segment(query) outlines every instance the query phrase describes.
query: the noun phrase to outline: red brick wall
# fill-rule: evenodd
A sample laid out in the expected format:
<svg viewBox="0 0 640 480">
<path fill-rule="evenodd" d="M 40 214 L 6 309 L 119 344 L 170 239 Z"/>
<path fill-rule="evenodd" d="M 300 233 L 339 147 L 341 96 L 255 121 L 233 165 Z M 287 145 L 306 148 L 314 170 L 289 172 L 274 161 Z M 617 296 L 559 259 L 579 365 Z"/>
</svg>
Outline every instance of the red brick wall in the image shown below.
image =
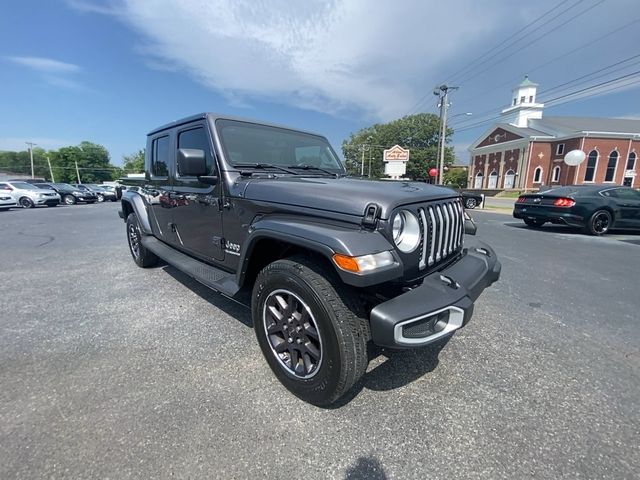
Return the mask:
<svg viewBox="0 0 640 480">
<path fill-rule="evenodd" d="M 604 183 L 610 153 L 615 149 L 619 153 L 614 181 L 611 183 L 622 184 L 629 152 L 635 149 L 636 154 L 640 153 L 640 142 L 636 140 L 631 142 L 627 139 L 595 138 L 586 137 L 584 143 L 583 150 L 588 158 L 579 166 L 577 183 L 582 184 L 585 176 L 589 153 L 593 150 L 598 151 L 599 157 L 597 162 L 594 183 Z M 638 185 L 637 176 L 633 185 Z M 638 171 L 638 165 L 636 165 L 636 171 Z"/>
</svg>

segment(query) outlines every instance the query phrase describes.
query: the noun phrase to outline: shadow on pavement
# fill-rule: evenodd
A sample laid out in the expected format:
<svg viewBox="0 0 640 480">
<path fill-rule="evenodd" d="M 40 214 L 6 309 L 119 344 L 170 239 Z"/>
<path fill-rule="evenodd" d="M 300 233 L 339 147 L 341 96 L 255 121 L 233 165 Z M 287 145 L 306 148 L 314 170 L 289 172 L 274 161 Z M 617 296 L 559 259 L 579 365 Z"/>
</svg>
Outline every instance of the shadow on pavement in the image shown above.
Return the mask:
<svg viewBox="0 0 640 480">
<path fill-rule="evenodd" d="M 176 280 L 195 293 L 214 307 L 219 309 L 228 315 L 236 319 L 246 326 L 252 328 L 253 326 L 250 309 L 242 297 L 238 300 L 228 298 L 209 288 L 177 269 L 165 263 L 159 266 Z"/>
<path fill-rule="evenodd" d="M 345 474 L 345 480 L 358 480 L 362 479 L 373 480 L 386 480 L 388 477 L 381 462 L 371 455 L 364 457 L 359 457 L 354 465 L 349 466 Z"/>
</svg>

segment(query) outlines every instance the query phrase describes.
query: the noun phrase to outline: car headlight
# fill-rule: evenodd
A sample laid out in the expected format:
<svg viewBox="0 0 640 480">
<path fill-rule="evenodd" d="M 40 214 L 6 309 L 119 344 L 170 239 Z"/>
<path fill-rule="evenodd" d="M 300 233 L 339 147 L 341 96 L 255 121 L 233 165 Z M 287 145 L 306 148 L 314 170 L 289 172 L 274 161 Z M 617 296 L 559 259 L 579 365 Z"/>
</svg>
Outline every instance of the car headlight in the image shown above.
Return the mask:
<svg viewBox="0 0 640 480">
<path fill-rule="evenodd" d="M 82 196 L 83 194 L 83 192 L 77 191 L 73 191 L 72 193 L 71 191 L 72 195 L 78 196 Z"/>
<path fill-rule="evenodd" d="M 402 210 L 394 216 L 392 224 L 393 239 L 395 244 L 400 251 L 404 253 L 410 253 L 416 249 L 420 242 L 420 228 L 418 219 L 414 214 L 407 210 Z"/>
</svg>

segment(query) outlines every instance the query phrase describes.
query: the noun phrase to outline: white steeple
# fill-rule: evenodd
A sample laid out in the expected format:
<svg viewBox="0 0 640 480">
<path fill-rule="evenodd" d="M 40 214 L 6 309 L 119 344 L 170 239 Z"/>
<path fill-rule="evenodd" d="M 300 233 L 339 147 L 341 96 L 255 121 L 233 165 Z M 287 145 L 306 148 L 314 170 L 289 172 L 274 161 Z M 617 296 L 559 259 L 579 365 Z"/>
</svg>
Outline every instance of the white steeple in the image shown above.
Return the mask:
<svg viewBox="0 0 640 480">
<path fill-rule="evenodd" d="M 538 84 L 532 83 L 526 75 L 524 80 L 518 85 L 512 89 L 511 105 L 505 109 L 502 110 L 501 114 L 504 118 L 504 121 L 518 127 L 528 127 L 528 119 L 538 119 L 542 118 L 542 112 L 544 105 L 536 102 L 536 95 Z"/>
</svg>

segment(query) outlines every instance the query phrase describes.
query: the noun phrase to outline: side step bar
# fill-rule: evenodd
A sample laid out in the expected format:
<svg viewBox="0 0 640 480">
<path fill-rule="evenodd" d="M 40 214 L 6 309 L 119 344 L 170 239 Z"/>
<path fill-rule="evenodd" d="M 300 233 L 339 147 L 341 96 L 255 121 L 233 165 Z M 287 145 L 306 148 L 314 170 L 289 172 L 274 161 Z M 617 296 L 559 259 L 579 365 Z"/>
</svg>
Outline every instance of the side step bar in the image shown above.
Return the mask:
<svg viewBox="0 0 640 480">
<path fill-rule="evenodd" d="M 144 235 L 141 239 L 143 246 L 171 265 L 208 287 L 227 296 L 232 297 L 240 290 L 235 280 L 235 275 L 223 271 L 193 258 L 165 244 L 153 236 L 148 236 Z"/>
</svg>

